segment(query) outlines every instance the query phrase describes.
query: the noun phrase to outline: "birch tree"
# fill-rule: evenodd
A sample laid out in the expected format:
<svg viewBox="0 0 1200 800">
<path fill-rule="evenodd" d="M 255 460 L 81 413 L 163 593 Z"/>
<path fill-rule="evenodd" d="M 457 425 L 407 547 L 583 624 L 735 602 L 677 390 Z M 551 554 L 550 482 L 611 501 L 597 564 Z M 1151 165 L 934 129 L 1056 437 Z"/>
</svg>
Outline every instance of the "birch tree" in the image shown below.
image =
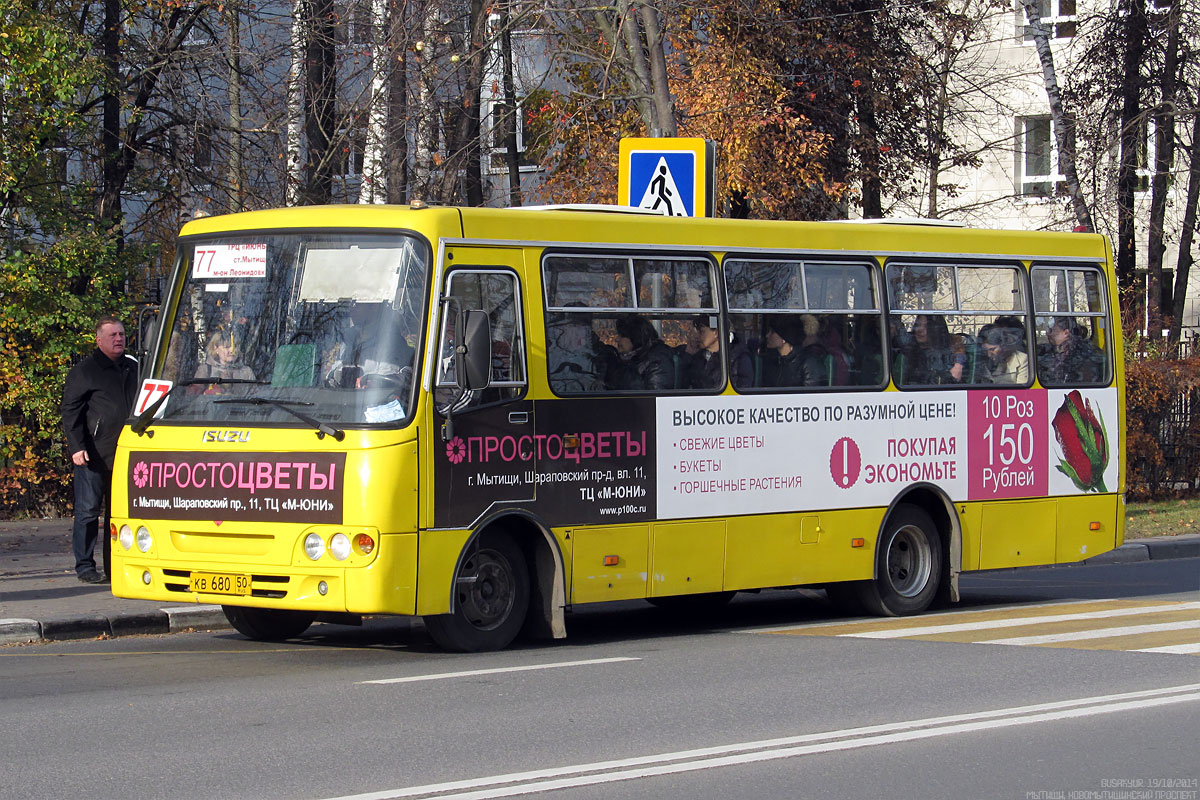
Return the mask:
<svg viewBox="0 0 1200 800">
<path fill-rule="evenodd" d="M 1050 109 L 1053 130 L 1059 153 L 1059 165 L 1064 177 L 1077 225 L 1088 231 L 1095 230 L 1090 209 L 1080 186 L 1076 167 L 1073 122 L 1064 111 L 1062 97 L 1058 82 L 1047 26 L 1042 23 L 1036 0 L 1021 0 L 1041 66 L 1043 81 Z"/>
</svg>

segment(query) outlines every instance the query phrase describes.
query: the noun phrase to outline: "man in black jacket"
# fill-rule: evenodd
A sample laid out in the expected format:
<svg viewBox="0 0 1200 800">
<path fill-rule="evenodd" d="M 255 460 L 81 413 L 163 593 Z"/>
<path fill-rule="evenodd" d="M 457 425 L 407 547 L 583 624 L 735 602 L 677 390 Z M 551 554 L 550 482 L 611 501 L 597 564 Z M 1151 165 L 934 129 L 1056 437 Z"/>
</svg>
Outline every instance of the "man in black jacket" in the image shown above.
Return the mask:
<svg viewBox="0 0 1200 800">
<path fill-rule="evenodd" d="M 119 434 L 136 398 L 137 390 L 137 365 L 134 359 L 125 355 L 125 333 L 123 324 L 114 317 L 104 316 L 96 322 L 96 351 L 73 367 L 66 378 L 62 406 L 63 425 L 74 466 L 74 509 L 73 546 L 78 580 L 87 583 L 98 583 L 104 580 L 95 567 L 94 551 L 98 534 L 102 537 L 105 573 L 110 570 L 109 495 L 113 461 Z M 102 505 L 105 513 L 104 526 L 100 531 L 99 520 Z"/>
</svg>

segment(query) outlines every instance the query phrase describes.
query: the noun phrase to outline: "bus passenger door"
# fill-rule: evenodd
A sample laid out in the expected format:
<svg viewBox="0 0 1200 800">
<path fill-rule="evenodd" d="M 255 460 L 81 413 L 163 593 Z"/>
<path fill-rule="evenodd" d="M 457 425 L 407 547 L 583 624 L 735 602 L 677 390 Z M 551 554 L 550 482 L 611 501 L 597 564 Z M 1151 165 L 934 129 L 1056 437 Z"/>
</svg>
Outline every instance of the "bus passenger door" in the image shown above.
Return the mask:
<svg viewBox="0 0 1200 800">
<path fill-rule="evenodd" d="M 456 336 L 453 303 L 443 308 L 433 371 L 433 394 L 430 450 L 434 488 L 433 527 L 471 528 L 481 519 L 505 508 L 528 508 L 534 500 L 537 449 L 534 438 L 534 403 L 527 399 L 527 352 L 522 305 L 522 250 L 457 246 L 446 249 L 447 270 L 442 295 L 455 298 L 458 309 L 486 311 L 491 325 L 492 370 L 487 389 L 461 392 L 453 385 Z M 449 437 L 444 435 L 446 417 L 452 420 Z"/>
</svg>

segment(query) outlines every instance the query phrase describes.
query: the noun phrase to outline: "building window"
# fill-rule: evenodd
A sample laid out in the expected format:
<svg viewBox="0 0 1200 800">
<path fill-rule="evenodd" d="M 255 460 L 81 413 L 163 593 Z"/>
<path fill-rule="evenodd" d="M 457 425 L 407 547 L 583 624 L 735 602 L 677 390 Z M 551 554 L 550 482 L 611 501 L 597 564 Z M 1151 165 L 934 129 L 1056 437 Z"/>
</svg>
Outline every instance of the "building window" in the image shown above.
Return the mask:
<svg viewBox="0 0 1200 800">
<path fill-rule="evenodd" d="M 491 163 L 493 169 L 500 170 L 505 169 L 508 146 L 508 137 L 513 133 L 514 125 L 519 167 L 530 166 L 531 162 L 526 158 L 524 137 L 525 125 L 525 106 L 518 101 L 516 113 L 514 113 L 511 106 L 501 101 L 492 101 L 489 120 Z"/>
<path fill-rule="evenodd" d="M 1076 0 L 1033 0 L 1039 14 L 1040 22 L 1047 27 L 1050 38 L 1055 39 L 1072 38 L 1076 32 Z M 1033 32 L 1022 4 L 1017 2 L 1018 28 L 1025 42 L 1033 42 Z"/>
<path fill-rule="evenodd" d="M 1061 173 L 1059 161 L 1059 152 L 1051 118 L 1047 115 L 1018 118 L 1016 136 L 1017 146 L 1016 159 L 1018 193 L 1029 196 L 1050 196 L 1065 179 Z"/>
</svg>

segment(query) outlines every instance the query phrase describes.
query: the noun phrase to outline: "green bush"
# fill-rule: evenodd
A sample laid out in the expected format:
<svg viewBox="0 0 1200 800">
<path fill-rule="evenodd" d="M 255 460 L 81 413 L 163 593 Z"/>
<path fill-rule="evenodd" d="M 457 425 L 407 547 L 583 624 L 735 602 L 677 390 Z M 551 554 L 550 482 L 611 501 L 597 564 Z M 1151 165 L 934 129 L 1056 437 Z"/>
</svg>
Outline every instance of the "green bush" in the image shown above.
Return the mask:
<svg viewBox="0 0 1200 800">
<path fill-rule="evenodd" d="M 61 431 L 60 405 L 64 378 L 72 365 L 95 347 L 94 328 L 96 317 L 107 313 L 126 320 L 132 307 L 123 295 L 129 255 L 122 257 L 113 238 L 91 230 L 62 236 L 52 245 L 34 252 L 18 252 L 6 258 L 0 276 L 0 517 L 63 515 L 69 510 L 71 470 Z"/>
</svg>

